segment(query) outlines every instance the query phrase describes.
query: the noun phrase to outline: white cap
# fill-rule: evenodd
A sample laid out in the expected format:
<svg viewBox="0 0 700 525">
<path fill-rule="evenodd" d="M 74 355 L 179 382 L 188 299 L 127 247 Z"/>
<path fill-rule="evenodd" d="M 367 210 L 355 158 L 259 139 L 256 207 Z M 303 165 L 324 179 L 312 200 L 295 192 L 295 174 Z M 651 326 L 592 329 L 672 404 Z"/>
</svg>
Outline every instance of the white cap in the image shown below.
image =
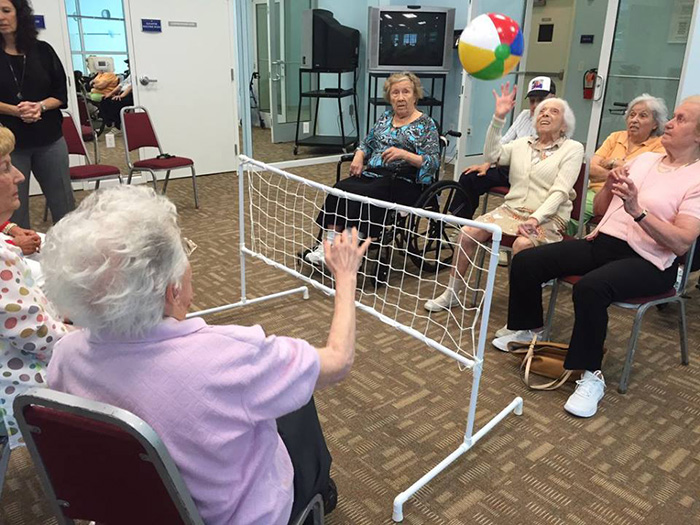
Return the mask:
<svg viewBox="0 0 700 525">
<path fill-rule="evenodd" d="M 529 83 L 528 86 L 527 97 L 532 96 L 546 96 L 550 94 L 556 94 L 556 87 L 554 83 L 550 77 L 544 76 L 534 77 Z"/>
</svg>

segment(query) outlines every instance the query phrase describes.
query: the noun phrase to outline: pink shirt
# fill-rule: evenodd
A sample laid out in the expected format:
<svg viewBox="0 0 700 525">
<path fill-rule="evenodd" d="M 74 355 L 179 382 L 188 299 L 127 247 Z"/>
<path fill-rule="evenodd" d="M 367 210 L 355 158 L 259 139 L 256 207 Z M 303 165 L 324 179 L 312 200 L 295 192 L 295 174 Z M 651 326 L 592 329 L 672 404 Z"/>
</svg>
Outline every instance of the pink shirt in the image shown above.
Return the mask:
<svg viewBox="0 0 700 525">
<path fill-rule="evenodd" d="M 667 223 L 673 223 L 679 214 L 688 215 L 700 220 L 700 162 L 672 171 L 660 172 L 657 168 L 664 155 L 659 153 L 645 153 L 628 162 L 630 177 L 638 188 L 638 199 L 640 206 L 656 217 Z M 676 257 L 671 250 L 659 244 L 641 228 L 624 209 L 622 200 L 618 197 L 614 196 L 603 218 L 591 236 L 601 232 L 627 242 L 633 250 L 662 270 L 669 268 Z"/>
<path fill-rule="evenodd" d="M 290 517 L 293 495 L 293 468 L 287 451 L 277 432 L 275 419 L 302 407 L 311 399 L 321 366 L 316 350 L 303 340 L 265 335 L 261 327 L 209 326 L 200 318 L 182 321 L 167 319 L 139 340 L 95 340 L 86 329 L 71 333 L 58 343 L 48 370 L 48 381 L 51 388 L 114 405 L 132 412 L 148 422 L 160 436 L 180 471 L 204 521 L 209 525 L 263 525 L 286 524 Z"/>
</svg>

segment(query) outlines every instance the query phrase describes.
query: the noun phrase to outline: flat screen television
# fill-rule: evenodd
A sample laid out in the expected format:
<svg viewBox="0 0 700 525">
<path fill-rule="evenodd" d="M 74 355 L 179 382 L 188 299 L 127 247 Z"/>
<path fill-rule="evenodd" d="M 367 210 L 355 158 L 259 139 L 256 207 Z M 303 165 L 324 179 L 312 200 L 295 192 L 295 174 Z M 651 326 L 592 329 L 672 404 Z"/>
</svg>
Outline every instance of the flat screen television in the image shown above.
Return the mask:
<svg viewBox="0 0 700 525">
<path fill-rule="evenodd" d="M 302 14 L 302 68 L 332 70 L 346 70 L 358 68 L 359 46 L 360 34 L 358 30 L 340 24 L 334 17 L 332 12 L 324 9 L 305 10 Z"/>
<path fill-rule="evenodd" d="M 391 72 L 407 70 L 418 73 L 449 73 L 453 59 L 453 44 L 455 8 L 408 6 L 369 7 L 369 27 L 368 50 L 370 72 Z"/>
</svg>

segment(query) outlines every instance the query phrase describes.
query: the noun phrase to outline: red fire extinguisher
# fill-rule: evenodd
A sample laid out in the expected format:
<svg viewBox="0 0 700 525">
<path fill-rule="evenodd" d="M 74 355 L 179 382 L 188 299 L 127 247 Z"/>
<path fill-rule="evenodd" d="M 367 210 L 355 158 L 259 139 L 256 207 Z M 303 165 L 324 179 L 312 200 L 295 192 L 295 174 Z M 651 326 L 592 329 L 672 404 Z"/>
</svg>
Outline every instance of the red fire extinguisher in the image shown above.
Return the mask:
<svg viewBox="0 0 700 525">
<path fill-rule="evenodd" d="M 597 68 L 593 68 L 588 70 L 584 73 L 583 80 L 583 98 L 588 100 L 593 99 L 596 81 L 597 75 Z"/>
</svg>

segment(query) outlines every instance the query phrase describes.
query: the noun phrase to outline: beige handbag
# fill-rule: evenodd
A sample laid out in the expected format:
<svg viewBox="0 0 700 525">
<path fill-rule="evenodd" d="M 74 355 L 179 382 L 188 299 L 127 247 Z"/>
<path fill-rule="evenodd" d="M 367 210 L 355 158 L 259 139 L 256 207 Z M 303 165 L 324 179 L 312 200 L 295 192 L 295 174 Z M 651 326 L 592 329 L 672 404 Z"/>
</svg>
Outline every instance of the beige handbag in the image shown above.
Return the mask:
<svg viewBox="0 0 700 525">
<path fill-rule="evenodd" d="M 513 341 L 508 344 L 508 352 L 517 355 L 522 356 L 521 369 L 523 382 L 532 390 L 554 390 L 560 387 L 568 381 L 576 381 L 583 371 L 577 370 L 565 370 L 564 364 L 568 350 L 568 344 L 558 343 L 547 341 L 537 341 L 535 336 L 530 343 Z M 552 381 L 534 384 L 532 374 L 551 379 Z"/>
</svg>

